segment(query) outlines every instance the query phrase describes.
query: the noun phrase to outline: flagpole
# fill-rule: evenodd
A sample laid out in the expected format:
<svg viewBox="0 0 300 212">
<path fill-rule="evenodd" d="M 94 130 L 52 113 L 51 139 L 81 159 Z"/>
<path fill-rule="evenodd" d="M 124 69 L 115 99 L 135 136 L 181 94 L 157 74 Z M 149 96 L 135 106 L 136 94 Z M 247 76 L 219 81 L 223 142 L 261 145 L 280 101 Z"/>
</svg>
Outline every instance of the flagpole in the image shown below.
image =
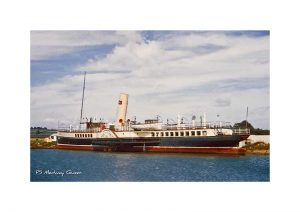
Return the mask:
<svg viewBox="0 0 300 212">
<path fill-rule="evenodd" d="M 84 78 L 83 89 L 82 96 L 81 109 L 80 120 L 80 124 L 81 126 L 82 116 L 83 108 L 84 96 L 85 86 L 86 72 L 84 72 Z"/>
<path fill-rule="evenodd" d="M 248 107 L 247 105 L 246 118 L 246 128 L 247 130 L 247 125 L 248 113 Z"/>
</svg>

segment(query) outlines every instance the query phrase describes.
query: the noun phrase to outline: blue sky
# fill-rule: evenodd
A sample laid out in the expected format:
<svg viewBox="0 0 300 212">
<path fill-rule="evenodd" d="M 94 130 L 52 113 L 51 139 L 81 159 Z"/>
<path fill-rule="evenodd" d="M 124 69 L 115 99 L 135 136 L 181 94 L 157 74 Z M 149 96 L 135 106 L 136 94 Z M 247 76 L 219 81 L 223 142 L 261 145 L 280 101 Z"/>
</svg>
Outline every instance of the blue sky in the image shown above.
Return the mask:
<svg viewBox="0 0 300 212">
<path fill-rule="evenodd" d="M 59 55 L 54 55 L 50 58 L 40 59 L 35 60 L 35 59 L 31 60 L 31 86 L 37 86 L 50 81 L 56 80 L 60 77 L 71 74 L 70 70 L 79 65 L 86 62 L 89 59 L 97 55 L 97 57 L 103 57 L 110 52 L 111 52 L 115 45 L 94 45 L 90 46 L 77 47 L 74 51 L 66 53 Z"/>
<path fill-rule="evenodd" d="M 154 117 L 159 114 L 165 119 L 170 118 L 175 119 L 178 114 L 190 119 L 192 115 L 200 116 L 205 112 L 210 120 L 216 120 L 216 114 L 220 115 L 219 119 L 234 123 L 242 121 L 245 117 L 246 106 L 249 106 L 249 120 L 255 127 L 269 128 L 269 113 L 270 107 L 269 92 L 270 82 L 269 63 L 269 31 L 31 31 L 31 126 L 38 126 L 57 127 L 57 122 L 76 125 L 79 117 L 83 72 L 87 71 L 86 94 L 84 115 L 88 117 L 92 116 L 112 122 L 116 119 L 116 101 L 120 93 L 124 92 L 129 94 L 129 103 L 128 118 L 135 116 L 140 120 Z"/>
</svg>

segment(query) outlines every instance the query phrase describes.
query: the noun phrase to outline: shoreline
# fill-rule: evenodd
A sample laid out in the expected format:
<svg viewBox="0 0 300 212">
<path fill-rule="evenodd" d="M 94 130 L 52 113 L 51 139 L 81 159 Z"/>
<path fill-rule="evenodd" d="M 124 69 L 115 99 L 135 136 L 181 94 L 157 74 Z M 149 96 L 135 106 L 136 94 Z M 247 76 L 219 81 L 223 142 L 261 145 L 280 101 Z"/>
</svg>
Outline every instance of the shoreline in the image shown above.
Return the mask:
<svg viewBox="0 0 300 212">
<path fill-rule="evenodd" d="M 270 150 L 248 150 L 247 149 L 246 154 L 252 155 L 250 154 L 257 155 L 270 155 Z"/>
<path fill-rule="evenodd" d="M 30 149 L 57 149 L 56 146 L 52 146 L 48 147 L 44 146 L 30 146 Z"/>
<path fill-rule="evenodd" d="M 270 151 L 268 150 L 246 150 L 245 155 L 270 155 Z M 56 145 L 46 146 L 41 145 L 35 146 L 36 145 L 32 146 L 31 144 L 30 149 L 58 149 Z"/>
</svg>

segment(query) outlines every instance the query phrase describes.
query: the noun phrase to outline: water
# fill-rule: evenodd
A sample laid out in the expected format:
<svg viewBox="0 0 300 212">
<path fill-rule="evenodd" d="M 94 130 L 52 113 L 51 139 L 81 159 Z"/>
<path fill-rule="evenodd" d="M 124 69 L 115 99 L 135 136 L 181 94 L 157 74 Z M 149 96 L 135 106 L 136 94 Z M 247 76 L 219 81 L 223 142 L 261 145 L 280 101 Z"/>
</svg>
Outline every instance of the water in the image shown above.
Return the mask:
<svg viewBox="0 0 300 212">
<path fill-rule="evenodd" d="M 232 182 L 241 181 L 245 182 L 254 181 L 270 181 L 269 155 L 248 155 L 240 156 L 193 154 L 164 154 L 142 153 L 110 153 L 87 151 L 79 151 L 44 149 L 31 150 L 31 181 L 101 181 L 142 182 L 146 181 L 155 182 L 181 182 L 185 181 L 194 182 Z"/>
</svg>

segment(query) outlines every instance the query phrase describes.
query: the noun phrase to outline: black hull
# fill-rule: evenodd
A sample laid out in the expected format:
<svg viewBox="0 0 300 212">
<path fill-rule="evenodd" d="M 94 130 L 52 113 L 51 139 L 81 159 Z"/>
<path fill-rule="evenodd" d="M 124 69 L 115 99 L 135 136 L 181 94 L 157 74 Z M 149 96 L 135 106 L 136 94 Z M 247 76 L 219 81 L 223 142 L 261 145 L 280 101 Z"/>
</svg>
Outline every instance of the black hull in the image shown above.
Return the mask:
<svg viewBox="0 0 300 212">
<path fill-rule="evenodd" d="M 247 139 L 248 135 L 221 135 L 217 136 L 213 136 L 191 137 L 178 137 L 174 138 L 170 137 L 166 138 L 155 138 L 151 137 L 143 138 L 82 138 L 78 138 L 58 137 L 58 144 L 75 145 L 89 145 L 101 147 L 111 147 L 114 149 L 121 149 L 125 148 L 126 149 L 132 147 L 152 146 L 175 147 L 238 147 L 240 141 Z"/>
<path fill-rule="evenodd" d="M 59 137 L 58 140 L 58 144 L 62 144 L 79 145 L 113 145 L 111 146 L 120 145 L 127 145 L 136 146 L 147 145 L 154 146 L 159 145 L 160 140 L 157 138 L 97 138 L 93 139 L 89 138 L 79 138 Z"/>
<path fill-rule="evenodd" d="M 174 138 L 170 137 L 166 138 L 161 138 L 160 146 L 182 147 L 238 147 L 239 143 L 242 139 L 240 135 L 220 135 L 218 136 L 195 137 L 189 137 L 185 138 L 179 137 Z"/>
</svg>

